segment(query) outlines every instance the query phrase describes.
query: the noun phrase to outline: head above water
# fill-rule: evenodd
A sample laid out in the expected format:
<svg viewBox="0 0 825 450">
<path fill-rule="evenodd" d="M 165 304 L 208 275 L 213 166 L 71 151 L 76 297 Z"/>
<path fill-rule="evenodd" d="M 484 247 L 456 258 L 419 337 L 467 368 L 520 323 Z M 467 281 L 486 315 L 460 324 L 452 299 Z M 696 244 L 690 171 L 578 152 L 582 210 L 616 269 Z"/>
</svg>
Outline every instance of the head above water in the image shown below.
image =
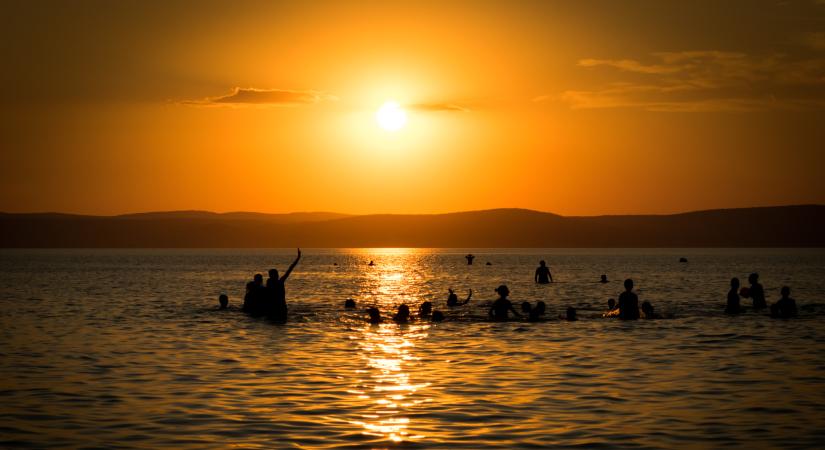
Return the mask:
<svg viewBox="0 0 825 450">
<path fill-rule="evenodd" d="M 652 305 L 649 301 L 644 301 L 641 306 L 641 310 L 646 314 L 644 315 L 652 315 L 654 311 L 654 309 Z"/>
<path fill-rule="evenodd" d="M 576 308 L 572 307 L 568 307 L 566 310 L 566 318 L 568 321 L 572 321 L 577 320 L 577 316 L 576 318 L 577 313 Z"/>
<path fill-rule="evenodd" d="M 541 267 L 547 266 L 546 265 L 546 264 L 545 260 L 540 260 L 540 262 L 539 263 Z"/>
<path fill-rule="evenodd" d="M 431 313 L 432 309 L 432 303 L 429 301 L 424 301 L 420 306 L 419 311 L 421 315 L 428 315 Z"/>
<path fill-rule="evenodd" d="M 502 284 L 494 290 L 499 294 L 500 297 L 505 298 L 509 295 L 510 292 L 508 287 L 507 286 Z"/>
<path fill-rule="evenodd" d="M 759 277 L 758 273 L 751 273 L 748 278 L 749 283 L 754 284 L 758 282 Z"/>
<path fill-rule="evenodd" d="M 373 307 L 370 307 L 366 310 L 369 315 L 371 319 L 380 319 L 380 312 L 377 308 Z"/>
<path fill-rule="evenodd" d="M 445 318 L 444 313 L 438 310 L 437 310 L 432 313 L 431 320 L 434 322 L 440 322 L 444 320 Z"/>
<path fill-rule="evenodd" d="M 546 305 L 544 301 L 538 301 L 534 310 L 536 312 L 539 314 L 544 314 L 546 309 Z"/>
<path fill-rule="evenodd" d="M 616 299 L 610 298 L 607 303 L 608 303 L 609 310 L 614 308 L 616 303 L 615 300 Z"/>
<path fill-rule="evenodd" d="M 222 293 L 219 297 L 219 302 L 221 309 L 227 309 L 229 300 L 227 295 Z"/>
<path fill-rule="evenodd" d="M 397 315 L 400 317 L 407 317 L 410 315 L 410 311 L 409 307 L 405 304 L 403 304 L 398 307 Z"/>
<path fill-rule="evenodd" d="M 345 308 L 350 309 L 354 308 L 356 307 L 356 303 L 355 300 L 350 298 L 345 300 Z"/>
<path fill-rule="evenodd" d="M 781 296 L 784 298 L 788 298 L 790 294 L 790 288 L 787 286 L 783 286 L 781 289 Z"/>
<path fill-rule="evenodd" d="M 522 312 L 527 313 L 529 313 L 532 309 L 532 305 L 529 303 L 531 302 L 524 301 L 523 303 L 522 301 L 521 308 Z"/>
<path fill-rule="evenodd" d="M 602 274 L 600 277 L 600 281 L 605 282 L 607 281 L 607 277 L 606 274 Z"/>
<path fill-rule="evenodd" d="M 259 273 L 254 275 L 253 280 L 255 284 L 259 284 L 263 283 L 263 275 Z"/>
<path fill-rule="evenodd" d="M 273 268 L 272 270 L 271 268 L 268 272 L 269 277 L 275 279 L 279 278 L 279 274 L 278 270 Z"/>
<path fill-rule="evenodd" d="M 735 290 L 739 288 L 740 284 L 739 278 L 735 277 L 730 280 L 730 284 L 731 288 Z"/>
<path fill-rule="evenodd" d="M 624 286 L 627 291 L 631 291 L 633 289 L 634 285 L 634 283 L 632 279 L 626 279 L 624 282 Z"/>
</svg>

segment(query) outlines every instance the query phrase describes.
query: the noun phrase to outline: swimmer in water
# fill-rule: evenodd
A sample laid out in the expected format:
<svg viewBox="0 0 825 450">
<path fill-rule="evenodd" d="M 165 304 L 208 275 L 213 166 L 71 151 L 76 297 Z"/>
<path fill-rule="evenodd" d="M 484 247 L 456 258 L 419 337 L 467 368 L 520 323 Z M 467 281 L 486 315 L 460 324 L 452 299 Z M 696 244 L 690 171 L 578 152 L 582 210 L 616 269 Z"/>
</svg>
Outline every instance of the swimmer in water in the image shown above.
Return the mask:
<svg viewBox="0 0 825 450">
<path fill-rule="evenodd" d="M 471 254 L 469 254 L 465 256 L 468 265 L 472 265 L 475 258 L 475 256 Z"/>
<path fill-rule="evenodd" d="M 298 248 L 296 258 L 290 265 L 282 276 L 279 277 L 279 273 L 277 269 L 269 269 L 269 278 L 266 285 L 266 291 L 270 299 L 270 303 L 267 307 L 267 314 L 271 320 L 283 322 L 287 320 L 287 314 L 288 310 L 286 300 L 285 283 L 292 272 L 300 260 L 302 255 L 300 248 Z"/>
<path fill-rule="evenodd" d="M 616 308 L 616 303 L 614 299 L 612 298 L 610 298 L 607 303 L 608 305 L 608 310 L 611 311 Z"/>
<path fill-rule="evenodd" d="M 447 305 L 448 307 L 452 307 L 461 306 L 467 304 L 470 300 L 472 296 L 472 289 L 469 289 L 469 294 L 465 301 L 459 303 L 457 295 L 452 289 L 448 289 L 449 295 L 448 294 Z"/>
<path fill-rule="evenodd" d="M 425 301 L 420 305 L 419 310 L 419 317 L 424 318 L 429 317 L 432 311 L 432 303 L 428 301 Z"/>
<path fill-rule="evenodd" d="M 625 320 L 636 320 L 639 318 L 638 297 L 633 291 L 634 284 L 632 279 L 626 279 L 624 283 L 625 292 L 621 293 L 618 300 L 619 318 Z"/>
<path fill-rule="evenodd" d="M 445 317 L 444 313 L 438 310 L 434 310 L 432 314 L 431 319 L 432 322 L 440 322 L 444 321 Z"/>
<path fill-rule="evenodd" d="M 797 306 L 795 300 L 789 297 L 790 293 L 790 289 L 787 285 L 781 288 L 781 298 L 771 306 L 772 317 L 781 318 L 789 318 L 797 316 Z"/>
<path fill-rule="evenodd" d="M 540 266 L 536 269 L 534 277 L 534 281 L 539 284 L 545 284 L 552 283 L 553 281 L 552 275 L 544 260 L 540 260 Z"/>
<path fill-rule="evenodd" d="M 751 273 L 748 278 L 750 285 L 750 287 L 747 291 L 746 295 L 742 295 L 747 298 L 751 298 L 753 303 L 753 309 L 758 310 L 766 308 L 767 306 L 764 293 L 764 288 L 758 281 L 759 275 L 756 273 Z"/>
<path fill-rule="evenodd" d="M 532 308 L 529 314 L 528 319 L 529 321 L 534 322 L 543 320 L 544 315 L 546 310 L 546 304 L 542 301 L 538 301 L 535 307 Z"/>
<path fill-rule="evenodd" d="M 602 274 L 600 278 L 600 283 L 608 283 L 608 280 L 606 274 Z"/>
<path fill-rule="evenodd" d="M 356 303 L 354 299 L 350 298 L 351 299 L 346 299 L 344 307 L 347 309 L 352 309 L 356 308 Z"/>
<path fill-rule="evenodd" d="M 229 301 L 228 296 L 225 294 L 221 294 L 219 297 L 219 308 L 220 310 L 224 310 L 228 309 L 228 305 Z"/>
<path fill-rule="evenodd" d="M 649 301 L 644 301 L 641 306 L 642 313 L 644 314 L 644 319 L 659 319 L 662 317 L 655 313 L 652 305 Z"/>
<path fill-rule="evenodd" d="M 529 302 L 525 301 L 521 303 L 521 312 L 529 315 L 532 309 L 532 305 Z"/>
<path fill-rule="evenodd" d="M 393 320 L 397 323 L 407 323 L 410 319 L 410 308 L 405 304 L 403 304 L 398 307 L 397 313 L 393 316 Z"/>
<path fill-rule="evenodd" d="M 740 305 L 740 297 L 738 291 L 740 286 L 740 282 L 738 278 L 735 277 L 731 279 L 730 284 L 731 289 L 729 291 L 727 295 L 727 301 L 725 311 L 726 314 L 739 314 L 745 311 Z"/>
<path fill-rule="evenodd" d="M 370 260 L 369 264 L 368 262 L 368 266 L 374 266 L 375 264 L 373 260 Z"/>
<path fill-rule="evenodd" d="M 577 312 L 576 308 L 572 307 L 568 307 L 566 310 L 566 314 L 564 319 L 568 321 L 577 321 Z"/>
<path fill-rule="evenodd" d="M 489 316 L 495 321 L 506 321 L 509 319 L 508 314 L 511 310 L 515 316 L 521 316 L 513 307 L 511 301 L 507 298 L 510 292 L 506 285 L 501 285 L 494 290 L 499 294 L 499 298 L 493 302 L 489 311 Z"/>
<path fill-rule="evenodd" d="M 380 311 L 376 308 L 374 307 L 370 307 L 366 310 L 369 315 L 368 323 L 373 324 L 378 324 L 382 322 L 382 319 L 380 315 Z"/>
</svg>

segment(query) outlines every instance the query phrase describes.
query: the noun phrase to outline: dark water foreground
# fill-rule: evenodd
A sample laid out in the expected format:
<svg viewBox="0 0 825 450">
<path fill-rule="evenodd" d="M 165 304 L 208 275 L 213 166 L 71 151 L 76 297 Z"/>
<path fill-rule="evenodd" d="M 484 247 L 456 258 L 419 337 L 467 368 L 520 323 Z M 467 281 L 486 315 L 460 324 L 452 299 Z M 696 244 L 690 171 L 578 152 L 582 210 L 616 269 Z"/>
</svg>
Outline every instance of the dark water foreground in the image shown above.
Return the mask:
<svg viewBox="0 0 825 450">
<path fill-rule="evenodd" d="M 284 269 L 293 251 L 65 251 L 0 251 L 0 447 L 199 448 L 566 448 L 743 448 L 816 448 L 825 440 L 825 252 L 818 250 L 475 250 L 476 264 L 469 268 L 462 257 L 466 250 L 309 250 L 287 284 L 292 318 L 286 326 L 248 318 L 235 310 L 214 312 L 217 294 L 226 292 L 237 307 L 245 279 L 272 266 Z M 721 313 L 730 276 L 744 277 L 753 270 L 760 272 L 770 302 L 777 300 L 780 285 L 789 284 L 803 312 L 796 320 L 774 320 L 759 314 L 728 318 Z M 435 325 L 425 323 L 365 325 L 361 313 L 341 309 L 345 297 L 380 306 L 386 313 L 402 302 L 432 301 L 443 310 L 447 287 L 477 291 L 471 304 L 450 314 L 451 321 Z M 552 316 L 572 304 L 580 309 L 580 322 L 500 323 L 478 322 L 498 283 L 511 286 L 513 300 L 545 301 Z M 635 278 L 641 300 L 651 300 L 659 312 L 674 314 L 676 319 L 628 323 L 594 318 L 628 275 Z M 543 287 L 532 284 L 532 273 L 539 258 L 547 259 L 559 283 Z M 603 285 L 595 282 L 605 272 L 613 282 Z"/>
</svg>

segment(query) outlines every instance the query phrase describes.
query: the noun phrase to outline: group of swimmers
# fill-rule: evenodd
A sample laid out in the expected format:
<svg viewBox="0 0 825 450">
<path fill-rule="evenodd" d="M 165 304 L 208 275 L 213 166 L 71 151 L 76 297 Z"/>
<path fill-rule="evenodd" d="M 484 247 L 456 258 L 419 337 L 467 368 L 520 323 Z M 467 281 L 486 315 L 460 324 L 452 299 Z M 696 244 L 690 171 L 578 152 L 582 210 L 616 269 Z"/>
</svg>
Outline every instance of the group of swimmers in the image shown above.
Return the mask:
<svg viewBox="0 0 825 450">
<path fill-rule="evenodd" d="M 297 248 L 297 257 L 280 278 L 278 269 L 269 269 L 269 277 L 265 283 L 261 274 L 256 274 L 251 281 L 247 283 L 242 310 L 255 317 L 265 316 L 274 321 L 283 322 L 287 321 L 287 311 L 285 282 L 301 258 L 301 250 Z M 618 318 L 622 320 L 653 319 L 662 318 L 655 312 L 651 303 L 647 301 L 643 302 L 640 308 L 637 294 L 633 292 L 634 284 L 633 279 L 625 279 L 624 284 L 625 291 L 620 294 L 617 302 L 612 298 L 608 300 L 608 310 L 601 316 Z M 491 303 L 488 314 L 492 321 L 508 321 L 510 312 L 519 317 L 525 316 L 528 321 L 545 321 L 546 305 L 543 301 L 538 301 L 535 306 L 528 302 L 521 303 L 521 313 L 517 312 L 508 298 L 510 293 L 509 288 L 504 284 L 494 290 L 499 297 Z M 767 308 L 763 286 L 758 281 L 758 274 L 752 273 L 748 278 L 751 286 L 741 288 L 738 277 L 731 280 L 725 313 L 730 314 L 739 314 L 746 310 L 740 306 L 740 296 L 752 299 L 755 312 Z M 786 318 L 797 316 L 796 301 L 790 297 L 790 287 L 784 286 L 781 290 L 781 298 L 770 307 L 771 317 Z M 445 314 L 439 310 L 433 310 L 433 302 L 425 301 L 419 306 L 418 319 L 439 322 L 445 320 Z M 552 274 L 543 259 L 534 273 L 534 281 L 539 284 L 553 283 Z M 468 304 L 472 298 L 473 292 L 470 288 L 466 300 L 460 301 L 453 289 L 448 289 L 446 307 L 453 308 Z M 408 304 L 401 304 L 392 319 L 396 323 L 406 323 L 413 320 Z M 368 321 L 374 324 L 383 322 L 380 312 L 377 307 L 370 307 L 365 310 L 369 316 Z M 569 306 L 561 319 L 571 321 L 577 320 L 576 308 Z M 223 293 L 219 298 L 220 309 L 228 309 L 228 297 Z M 356 308 L 355 299 L 346 299 L 345 308 L 352 309 Z M 607 283 L 607 276 L 603 274 L 600 278 L 600 283 Z M 472 258 L 467 258 L 471 265 Z"/>
</svg>

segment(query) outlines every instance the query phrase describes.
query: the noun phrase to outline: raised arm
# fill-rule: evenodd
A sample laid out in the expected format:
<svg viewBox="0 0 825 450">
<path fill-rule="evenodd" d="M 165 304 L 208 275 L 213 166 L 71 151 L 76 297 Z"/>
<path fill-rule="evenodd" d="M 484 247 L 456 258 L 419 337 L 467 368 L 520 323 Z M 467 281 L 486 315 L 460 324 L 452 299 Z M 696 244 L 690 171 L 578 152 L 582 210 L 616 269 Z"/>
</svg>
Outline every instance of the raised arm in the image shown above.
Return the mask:
<svg viewBox="0 0 825 450">
<path fill-rule="evenodd" d="M 470 300 L 472 296 L 472 289 L 469 289 L 469 293 L 467 298 L 466 299 L 461 305 L 463 305 L 467 304 Z"/>
<path fill-rule="evenodd" d="M 284 274 L 280 279 L 281 282 L 285 282 L 299 261 L 301 257 L 301 251 L 299 247 L 297 250 L 297 256 L 295 260 L 293 262 L 288 268 Z"/>
</svg>

